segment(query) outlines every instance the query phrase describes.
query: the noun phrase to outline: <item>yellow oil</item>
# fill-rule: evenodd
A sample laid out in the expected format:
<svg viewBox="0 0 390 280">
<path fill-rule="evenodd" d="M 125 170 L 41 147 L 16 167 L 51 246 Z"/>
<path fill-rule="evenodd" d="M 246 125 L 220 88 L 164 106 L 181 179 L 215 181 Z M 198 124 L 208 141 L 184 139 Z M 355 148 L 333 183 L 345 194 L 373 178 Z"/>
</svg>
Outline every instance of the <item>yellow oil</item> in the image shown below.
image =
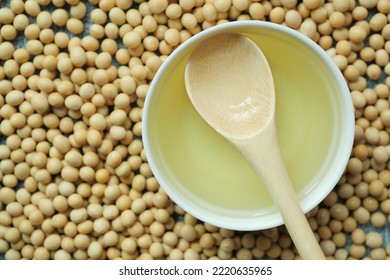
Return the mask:
<svg viewBox="0 0 390 280">
<path fill-rule="evenodd" d="M 232 210 L 254 211 L 274 206 L 265 188 L 250 167 L 237 151 L 224 139 L 208 126 L 193 108 L 188 98 L 185 90 L 183 72 L 185 61 L 174 66 L 173 74 L 167 76 L 165 82 L 161 84 L 161 89 L 166 91 L 163 98 L 159 99 L 156 108 L 155 134 L 158 138 L 159 144 L 159 154 L 163 159 L 164 164 L 162 168 L 176 178 L 177 188 L 181 188 L 183 193 L 187 193 L 204 204 Z M 292 49 L 288 52 L 278 53 L 278 45 L 266 44 L 261 46 L 269 62 L 273 73 L 276 91 L 276 116 L 278 127 L 280 144 L 288 171 L 296 191 L 302 195 L 308 185 L 315 185 L 315 177 L 326 157 L 331 140 L 334 121 L 332 110 L 332 100 L 328 91 L 332 87 L 321 74 L 323 66 L 317 65 L 318 61 L 307 59 L 307 53 Z"/>
</svg>

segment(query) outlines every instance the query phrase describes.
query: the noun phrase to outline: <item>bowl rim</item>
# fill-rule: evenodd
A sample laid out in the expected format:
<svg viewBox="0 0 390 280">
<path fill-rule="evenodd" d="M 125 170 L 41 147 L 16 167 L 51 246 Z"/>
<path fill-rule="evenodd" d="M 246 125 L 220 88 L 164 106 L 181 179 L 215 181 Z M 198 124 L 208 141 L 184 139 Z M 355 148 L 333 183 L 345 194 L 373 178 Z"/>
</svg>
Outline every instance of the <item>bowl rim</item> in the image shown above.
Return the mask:
<svg viewBox="0 0 390 280">
<path fill-rule="evenodd" d="M 325 64 L 331 75 L 335 80 L 335 85 L 339 92 L 338 97 L 342 109 L 343 136 L 338 145 L 344 147 L 343 154 L 339 154 L 337 162 L 332 162 L 331 167 L 333 171 L 330 177 L 326 178 L 330 189 L 321 188 L 322 191 L 314 192 L 317 194 L 315 198 L 310 197 L 310 200 L 303 198 L 300 202 L 303 212 L 307 213 L 322 201 L 331 191 L 336 185 L 343 173 L 349 159 L 353 144 L 355 120 L 353 106 L 349 88 L 340 70 L 327 53 L 322 48 L 309 38 L 295 30 L 282 25 L 263 21 L 244 20 L 240 21 L 230 22 L 212 27 L 202 31 L 188 39 L 171 53 L 160 67 L 152 81 L 147 95 L 145 100 L 142 119 L 142 139 L 147 160 L 154 175 L 162 188 L 172 200 L 190 214 L 203 221 L 221 227 L 236 230 L 259 230 L 278 226 L 283 224 L 283 220 L 278 211 L 276 215 L 271 215 L 271 220 L 267 222 L 262 221 L 261 225 L 248 222 L 232 224 L 232 219 L 230 222 L 220 219 L 214 220 L 204 213 L 196 212 L 181 199 L 171 187 L 164 174 L 161 170 L 153 155 L 148 128 L 150 120 L 149 117 L 149 109 L 158 84 L 167 68 L 180 57 L 183 52 L 193 45 L 198 43 L 203 40 L 215 35 L 227 32 L 255 28 L 272 30 L 282 34 L 283 33 L 295 38 L 313 51 L 314 54 Z"/>
</svg>

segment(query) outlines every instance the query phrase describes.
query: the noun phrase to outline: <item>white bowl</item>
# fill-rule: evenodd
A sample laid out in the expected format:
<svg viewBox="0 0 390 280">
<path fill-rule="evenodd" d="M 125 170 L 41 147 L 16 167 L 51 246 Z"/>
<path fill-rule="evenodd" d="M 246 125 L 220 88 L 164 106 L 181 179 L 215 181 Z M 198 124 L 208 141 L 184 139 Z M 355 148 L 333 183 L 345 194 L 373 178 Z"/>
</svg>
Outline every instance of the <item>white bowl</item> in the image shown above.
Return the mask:
<svg viewBox="0 0 390 280">
<path fill-rule="evenodd" d="M 199 219 L 214 225 L 235 230 L 258 230 L 281 225 L 283 221 L 280 214 L 262 184 L 240 154 L 224 139 L 208 126 L 195 110 L 189 100 L 184 85 L 184 71 L 187 60 L 193 50 L 202 40 L 221 33 L 239 33 L 248 36 L 261 48 L 269 63 L 273 74 L 276 91 L 276 116 L 282 153 L 303 211 L 308 212 L 322 201 L 334 187 L 343 173 L 351 152 L 354 135 L 354 112 L 349 90 L 341 73 L 326 52 L 305 36 L 289 28 L 272 23 L 255 21 L 239 21 L 216 26 L 201 32 L 185 42 L 174 51 L 161 66 L 152 83 L 145 102 L 143 117 L 143 140 L 148 161 L 157 180 L 168 195 L 186 211 Z"/>
</svg>

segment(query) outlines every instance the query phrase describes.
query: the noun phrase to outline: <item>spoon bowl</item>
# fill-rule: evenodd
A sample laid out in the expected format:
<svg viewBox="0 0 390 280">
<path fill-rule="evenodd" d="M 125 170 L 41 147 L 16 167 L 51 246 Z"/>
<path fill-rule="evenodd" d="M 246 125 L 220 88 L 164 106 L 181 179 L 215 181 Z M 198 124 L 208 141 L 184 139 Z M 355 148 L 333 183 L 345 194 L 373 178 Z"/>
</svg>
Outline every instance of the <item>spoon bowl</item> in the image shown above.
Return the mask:
<svg viewBox="0 0 390 280">
<path fill-rule="evenodd" d="M 194 106 L 206 122 L 235 146 L 249 163 L 262 181 L 279 209 L 285 224 L 296 247 L 301 256 L 306 259 L 326 259 L 315 237 L 301 208 L 286 169 L 279 147 L 275 117 L 275 93 L 271 71 L 267 61 L 260 49 L 255 43 L 243 35 L 226 33 L 207 39 L 196 48 L 188 60 L 185 73 L 185 82 L 188 94 Z"/>
<path fill-rule="evenodd" d="M 210 125 L 221 134 L 227 137 L 242 138 L 252 136 L 261 130 L 271 119 L 274 114 L 275 102 L 274 86 L 271 72 L 265 57 L 255 43 L 247 37 L 237 34 L 228 33 L 209 38 L 200 44 L 189 60 L 186 68 L 185 77 L 186 89 L 197 94 L 189 94 L 190 99 L 197 110 Z M 256 67 L 261 64 L 265 67 Z"/>
</svg>

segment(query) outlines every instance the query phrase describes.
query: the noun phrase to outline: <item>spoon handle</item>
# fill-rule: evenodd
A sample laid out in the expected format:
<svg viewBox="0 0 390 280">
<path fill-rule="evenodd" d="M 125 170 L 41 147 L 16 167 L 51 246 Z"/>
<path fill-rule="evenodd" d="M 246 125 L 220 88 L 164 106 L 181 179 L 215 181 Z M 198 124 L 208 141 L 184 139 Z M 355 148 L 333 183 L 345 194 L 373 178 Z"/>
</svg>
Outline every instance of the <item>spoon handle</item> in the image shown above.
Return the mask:
<svg viewBox="0 0 390 280">
<path fill-rule="evenodd" d="M 267 130 L 250 138 L 237 140 L 231 140 L 247 160 L 267 188 L 272 198 L 279 209 L 284 221 L 286 227 L 301 257 L 305 259 L 323 260 L 325 257 L 311 228 L 301 208 L 283 161 L 278 142 L 277 134 L 275 125 L 271 125 L 265 128 Z"/>
</svg>

